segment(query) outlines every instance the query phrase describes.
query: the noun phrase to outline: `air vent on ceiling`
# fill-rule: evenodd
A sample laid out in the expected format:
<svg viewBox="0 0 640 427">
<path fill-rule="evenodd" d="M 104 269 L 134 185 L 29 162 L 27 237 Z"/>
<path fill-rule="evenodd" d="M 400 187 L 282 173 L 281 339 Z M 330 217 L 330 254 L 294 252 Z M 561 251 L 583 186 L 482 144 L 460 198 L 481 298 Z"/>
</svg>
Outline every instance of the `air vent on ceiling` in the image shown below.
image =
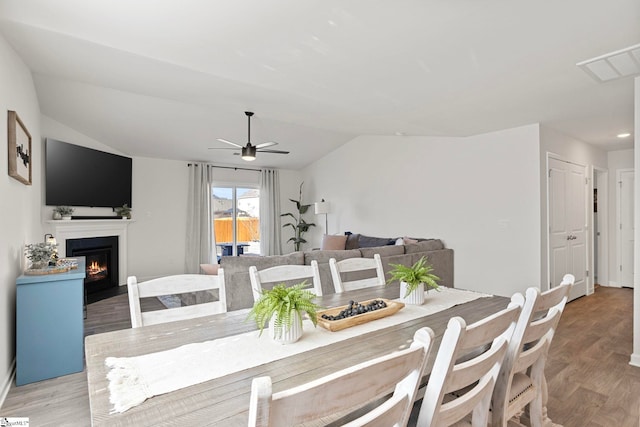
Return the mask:
<svg viewBox="0 0 640 427">
<path fill-rule="evenodd" d="M 617 79 L 640 75 L 640 44 L 616 51 L 591 59 L 577 63 L 576 65 L 581 68 L 588 74 L 598 82 L 605 82 Z"/>
</svg>

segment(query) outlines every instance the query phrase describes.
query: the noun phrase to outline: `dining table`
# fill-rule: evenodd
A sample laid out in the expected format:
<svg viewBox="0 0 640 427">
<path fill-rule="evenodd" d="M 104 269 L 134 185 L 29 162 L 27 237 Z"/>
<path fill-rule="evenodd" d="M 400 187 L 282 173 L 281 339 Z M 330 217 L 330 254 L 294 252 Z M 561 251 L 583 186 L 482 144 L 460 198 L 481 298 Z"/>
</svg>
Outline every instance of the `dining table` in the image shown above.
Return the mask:
<svg viewBox="0 0 640 427">
<path fill-rule="evenodd" d="M 377 330 L 365 332 L 354 337 L 229 374 L 225 376 L 155 396 L 123 412 L 114 412 L 110 397 L 108 371 L 105 361 L 108 357 L 132 357 L 176 348 L 183 345 L 225 338 L 257 330 L 256 323 L 248 318 L 249 309 L 162 324 L 122 330 L 87 336 L 85 340 L 85 352 L 92 426 L 152 426 L 164 425 L 225 426 L 247 426 L 252 379 L 269 375 L 272 379 L 274 392 L 285 390 L 370 359 L 390 353 L 410 343 L 416 330 L 422 327 L 430 327 L 436 335 L 425 373 L 426 379 L 433 364 L 441 338 L 451 317 L 460 315 L 468 324 L 477 321 L 506 307 L 510 298 L 484 295 L 478 298 L 429 315 Z M 352 301 L 365 301 L 376 298 L 398 299 L 400 286 L 392 284 L 320 296 L 315 301 L 322 307 L 339 307 Z M 341 425 L 345 413 L 321 420 L 318 425 Z M 429 297 L 424 304 L 429 304 Z"/>
</svg>

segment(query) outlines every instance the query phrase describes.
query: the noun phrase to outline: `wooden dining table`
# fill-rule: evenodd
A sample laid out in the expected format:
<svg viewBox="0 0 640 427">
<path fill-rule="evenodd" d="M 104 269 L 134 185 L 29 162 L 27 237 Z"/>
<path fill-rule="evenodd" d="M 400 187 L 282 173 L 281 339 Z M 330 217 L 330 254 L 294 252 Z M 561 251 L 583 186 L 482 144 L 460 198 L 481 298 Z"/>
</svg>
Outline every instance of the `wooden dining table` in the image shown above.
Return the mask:
<svg viewBox="0 0 640 427">
<path fill-rule="evenodd" d="M 411 341 L 416 330 L 427 325 L 435 332 L 436 337 L 426 372 L 430 372 L 443 333 L 450 318 L 459 315 L 470 324 L 506 307 L 510 299 L 504 297 L 492 296 L 477 299 L 430 315 L 308 351 L 168 393 L 153 397 L 122 413 L 113 413 L 113 406 L 110 402 L 105 358 L 110 357 L 131 357 L 175 348 L 185 344 L 198 343 L 256 330 L 255 322 L 247 320 L 248 309 L 199 318 L 88 336 L 85 341 L 85 350 L 92 426 L 156 426 L 161 425 L 226 426 L 247 426 L 251 383 L 253 378 L 267 375 L 272 377 L 274 392 L 290 388 L 364 361 L 392 352 Z M 334 307 L 347 304 L 350 300 L 363 301 L 374 298 L 394 299 L 398 297 L 398 285 L 387 285 L 318 297 L 317 302 L 323 307 Z M 339 425 L 341 421 L 326 419 L 322 422 L 335 421 Z"/>
</svg>

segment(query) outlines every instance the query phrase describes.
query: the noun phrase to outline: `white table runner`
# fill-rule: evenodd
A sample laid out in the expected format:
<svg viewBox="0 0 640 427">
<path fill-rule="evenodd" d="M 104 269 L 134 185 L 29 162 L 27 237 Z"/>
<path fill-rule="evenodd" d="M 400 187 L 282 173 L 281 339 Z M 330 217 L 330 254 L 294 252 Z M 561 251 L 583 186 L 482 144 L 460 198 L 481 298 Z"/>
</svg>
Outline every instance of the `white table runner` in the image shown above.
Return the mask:
<svg viewBox="0 0 640 427">
<path fill-rule="evenodd" d="M 270 338 L 267 329 L 261 336 L 255 331 L 204 342 L 184 345 L 174 349 L 133 357 L 109 357 L 104 361 L 109 369 L 107 376 L 109 381 L 110 401 L 114 406 L 112 412 L 123 412 L 143 402 L 150 397 L 170 392 L 301 353 L 367 333 L 393 326 L 429 315 L 488 295 L 474 292 L 442 287 L 440 292 L 429 292 L 424 306 L 406 305 L 403 309 L 391 316 L 335 332 L 330 332 L 321 327 L 315 328 L 309 320 L 304 321 L 304 332 L 302 338 L 295 343 L 287 345 L 278 344 Z"/>
</svg>

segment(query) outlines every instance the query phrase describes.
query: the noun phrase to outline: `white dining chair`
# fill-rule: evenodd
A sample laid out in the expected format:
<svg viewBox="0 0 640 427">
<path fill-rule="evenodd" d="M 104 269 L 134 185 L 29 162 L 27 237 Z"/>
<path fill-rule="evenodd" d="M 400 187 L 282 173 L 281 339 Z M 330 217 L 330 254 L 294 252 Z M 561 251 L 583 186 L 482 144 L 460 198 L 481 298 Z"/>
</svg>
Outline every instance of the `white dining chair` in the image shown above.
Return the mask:
<svg viewBox="0 0 640 427">
<path fill-rule="evenodd" d="M 311 280 L 316 297 L 323 295 L 318 264 L 316 260 L 312 260 L 310 265 L 281 265 L 259 270 L 254 266 L 250 266 L 249 271 L 250 283 L 251 283 L 254 302 L 258 301 L 265 284 L 277 284 L 285 282 Z"/>
<path fill-rule="evenodd" d="M 486 426 L 488 422 L 490 402 L 495 382 L 523 303 L 523 298 L 520 294 L 520 300 L 513 300 L 507 308 L 467 326 L 463 318 L 455 317 L 450 319 L 442 339 L 420 406 L 417 425 L 421 427 L 443 427 L 453 425 L 471 417 L 472 426 Z"/>
<path fill-rule="evenodd" d="M 380 255 L 375 253 L 373 258 L 349 258 L 339 261 L 334 258 L 330 258 L 329 263 L 333 282 L 336 294 L 351 290 L 360 289 L 372 286 L 384 285 L 386 283 L 384 271 Z M 350 280 L 351 281 L 343 280 L 343 274 L 361 272 L 372 271 L 376 274 L 374 277 Z"/>
<path fill-rule="evenodd" d="M 216 275 L 186 274 L 167 276 L 138 283 L 135 276 L 128 277 L 128 294 L 132 327 L 136 328 L 144 326 L 180 320 L 227 312 L 224 271 L 221 267 Z M 204 291 L 218 290 L 218 300 L 199 304 L 142 312 L 140 302 L 140 298 L 154 297 Z"/>
<path fill-rule="evenodd" d="M 425 326 L 415 332 L 412 343 L 409 347 L 375 359 L 361 363 L 293 388 L 275 393 L 272 390 L 272 380 L 269 376 L 252 379 L 248 426 L 253 427 L 275 427 L 297 425 L 331 415 L 359 409 L 376 399 L 387 395 L 384 402 L 352 421 L 342 425 L 351 427 L 370 425 L 405 427 L 407 424 L 416 393 L 421 381 L 434 336 L 433 331 Z"/>
<path fill-rule="evenodd" d="M 493 395 L 491 423 L 493 427 L 506 427 L 510 419 L 527 409 L 531 427 L 543 426 L 543 420 L 546 416 L 543 409 L 546 405 L 546 379 L 544 373 L 545 364 L 549 347 L 568 298 L 571 286 L 575 283 L 574 275 L 566 274 L 559 286 L 542 293 L 536 288 L 527 289 L 525 302 L 501 369 Z"/>
</svg>

